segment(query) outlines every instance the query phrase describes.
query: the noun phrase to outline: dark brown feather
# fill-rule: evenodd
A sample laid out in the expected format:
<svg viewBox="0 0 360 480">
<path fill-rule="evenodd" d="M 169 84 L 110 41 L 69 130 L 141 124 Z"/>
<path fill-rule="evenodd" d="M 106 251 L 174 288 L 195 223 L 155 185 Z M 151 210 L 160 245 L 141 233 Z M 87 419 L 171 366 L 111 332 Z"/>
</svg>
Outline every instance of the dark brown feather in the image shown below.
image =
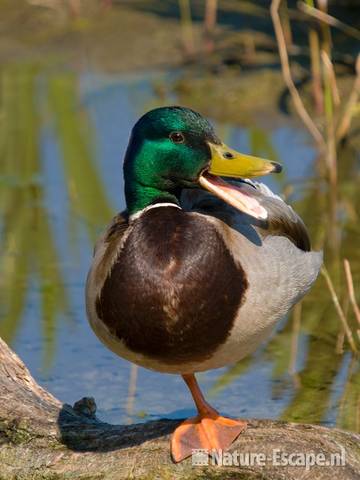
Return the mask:
<svg viewBox="0 0 360 480">
<path fill-rule="evenodd" d="M 263 230 L 263 235 L 272 235 L 285 236 L 291 241 L 300 249 L 304 251 L 311 251 L 311 245 L 308 232 L 301 218 L 287 205 L 280 199 L 269 197 L 260 203 L 268 210 L 268 215 L 267 226 Z"/>
<path fill-rule="evenodd" d="M 215 227 L 201 216 L 186 213 L 173 207 L 162 207 L 149 210 L 134 222 L 109 275 L 106 279 L 96 305 L 97 314 L 114 336 L 124 341 L 127 347 L 133 351 L 173 364 L 190 361 L 207 359 L 217 347 L 225 342 L 232 328 L 239 306 L 244 299 L 247 283 L 245 272 L 235 261 Z"/>
</svg>

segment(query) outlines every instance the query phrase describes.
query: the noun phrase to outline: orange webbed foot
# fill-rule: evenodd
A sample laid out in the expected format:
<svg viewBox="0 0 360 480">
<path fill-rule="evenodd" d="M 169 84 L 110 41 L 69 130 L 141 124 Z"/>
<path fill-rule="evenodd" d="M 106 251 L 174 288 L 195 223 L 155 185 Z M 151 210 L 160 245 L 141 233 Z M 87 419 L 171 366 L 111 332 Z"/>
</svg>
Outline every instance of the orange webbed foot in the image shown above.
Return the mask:
<svg viewBox="0 0 360 480">
<path fill-rule="evenodd" d="M 179 462 L 192 455 L 193 449 L 207 449 L 210 455 L 212 450 L 227 450 L 241 432 L 246 429 L 247 423 L 243 421 L 220 416 L 215 410 L 204 414 L 200 414 L 184 421 L 174 432 L 171 439 L 171 451 L 172 457 L 175 462 Z"/>
</svg>

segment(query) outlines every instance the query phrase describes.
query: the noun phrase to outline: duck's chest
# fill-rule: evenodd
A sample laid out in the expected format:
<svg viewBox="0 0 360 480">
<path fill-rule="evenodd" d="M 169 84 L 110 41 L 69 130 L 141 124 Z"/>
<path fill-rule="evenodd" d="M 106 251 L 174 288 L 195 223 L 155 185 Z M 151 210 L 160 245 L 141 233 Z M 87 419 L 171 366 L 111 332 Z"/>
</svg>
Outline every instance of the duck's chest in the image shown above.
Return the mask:
<svg viewBox="0 0 360 480">
<path fill-rule="evenodd" d="M 240 306 L 246 298 L 248 283 L 243 267 L 235 260 L 214 225 L 199 215 L 185 213 L 178 209 L 169 207 L 150 210 L 135 221 L 112 266 L 111 272 L 106 278 L 97 297 L 91 300 L 94 304 L 90 314 L 90 321 L 101 338 L 114 350 L 117 342 L 116 352 L 134 361 L 141 358 L 150 358 L 163 364 L 172 365 L 205 361 L 224 343 L 230 334 Z M 109 340 L 104 339 L 104 331 L 109 333 Z"/>
</svg>

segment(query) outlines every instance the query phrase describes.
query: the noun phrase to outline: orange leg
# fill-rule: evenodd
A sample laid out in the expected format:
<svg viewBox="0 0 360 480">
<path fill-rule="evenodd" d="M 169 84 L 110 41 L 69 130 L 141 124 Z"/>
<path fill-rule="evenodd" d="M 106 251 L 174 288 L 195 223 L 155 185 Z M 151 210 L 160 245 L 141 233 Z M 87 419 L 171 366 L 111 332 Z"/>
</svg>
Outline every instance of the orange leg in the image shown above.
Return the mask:
<svg viewBox="0 0 360 480">
<path fill-rule="evenodd" d="M 241 421 L 220 416 L 218 412 L 206 402 L 204 398 L 194 375 L 192 374 L 182 375 L 191 393 L 198 411 L 198 415 L 184 421 L 174 432 L 171 439 L 171 451 L 172 457 L 175 462 L 179 462 L 192 455 L 192 449 L 207 449 L 209 453 L 213 450 L 226 450 L 246 427 L 246 422 Z"/>
</svg>

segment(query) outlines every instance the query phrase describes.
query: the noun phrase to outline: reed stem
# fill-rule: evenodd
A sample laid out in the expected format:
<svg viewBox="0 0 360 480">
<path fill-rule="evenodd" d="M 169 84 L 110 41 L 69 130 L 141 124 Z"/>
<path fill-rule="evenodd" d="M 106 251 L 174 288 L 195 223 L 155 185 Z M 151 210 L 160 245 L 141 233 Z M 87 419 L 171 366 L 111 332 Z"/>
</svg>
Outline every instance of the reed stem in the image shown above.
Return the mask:
<svg viewBox="0 0 360 480">
<path fill-rule="evenodd" d="M 278 46 L 284 80 L 289 90 L 295 107 L 300 117 L 318 145 L 321 150 L 326 151 L 326 145 L 323 136 L 307 111 L 303 103 L 300 95 L 296 87 L 292 77 L 286 43 L 279 15 L 279 7 L 282 0 L 272 0 L 270 9 L 275 32 Z"/>
<path fill-rule="evenodd" d="M 359 353 L 357 348 L 350 328 L 348 324 L 344 313 L 341 306 L 333 284 L 325 266 L 323 266 L 321 270 L 321 274 L 323 275 L 325 279 L 335 307 L 345 332 L 348 341 L 351 348 L 354 353 Z"/>
</svg>

